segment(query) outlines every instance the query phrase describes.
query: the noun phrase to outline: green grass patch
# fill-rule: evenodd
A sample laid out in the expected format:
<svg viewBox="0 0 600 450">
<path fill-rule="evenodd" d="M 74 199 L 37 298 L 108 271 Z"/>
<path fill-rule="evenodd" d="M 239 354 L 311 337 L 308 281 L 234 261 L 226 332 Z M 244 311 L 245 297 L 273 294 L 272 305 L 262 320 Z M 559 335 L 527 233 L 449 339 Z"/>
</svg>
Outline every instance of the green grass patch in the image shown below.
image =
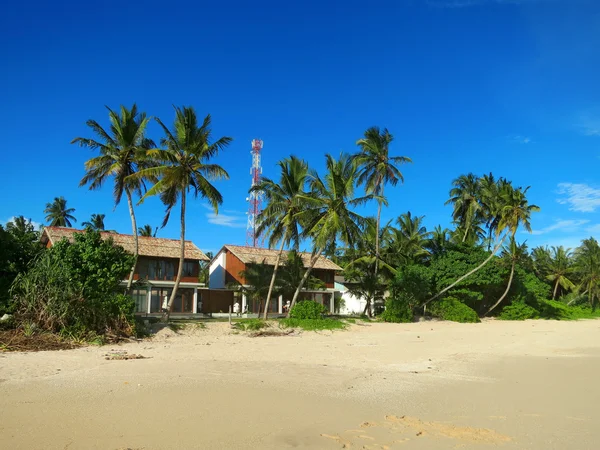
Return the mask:
<svg viewBox="0 0 600 450">
<path fill-rule="evenodd" d="M 257 331 L 266 328 L 270 327 L 270 323 L 261 319 L 245 319 L 243 320 L 236 321 L 233 325 L 234 328 L 239 330 L 246 331 Z"/>
<path fill-rule="evenodd" d="M 336 330 L 346 329 L 347 323 L 341 320 L 324 318 L 322 319 L 300 319 L 289 318 L 278 321 L 281 328 L 299 328 L 306 331 Z"/>
<path fill-rule="evenodd" d="M 550 300 L 540 302 L 540 314 L 543 319 L 566 320 L 595 319 L 600 317 L 600 309 L 593 310 L 588 306 L 568 306 L 562 302 Z"/>
</svg>

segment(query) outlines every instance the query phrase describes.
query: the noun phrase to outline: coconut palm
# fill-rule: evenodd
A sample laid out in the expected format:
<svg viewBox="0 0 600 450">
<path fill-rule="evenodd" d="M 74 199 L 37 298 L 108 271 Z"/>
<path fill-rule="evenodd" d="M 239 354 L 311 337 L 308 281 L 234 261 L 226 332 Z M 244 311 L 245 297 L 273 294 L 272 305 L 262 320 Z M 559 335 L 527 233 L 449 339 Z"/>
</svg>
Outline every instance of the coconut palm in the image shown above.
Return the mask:
<svg viewBox="0 0 600 450">
<path fill-rule="evenodd" d="M 436 256 L 441 254 L 447 250 L 450 244 L 449 234 L 449 230 L 438 225 L 434 229 L 430 234 L 430 239 L 425 243 L 425 247 L 428 251 L 431 256 Z"/>
<path fill-rule="evenodd" d="M 140 204 L 150 196 L 159 195 L 166 207 L 163 227 L 168 221 L 173 208 L 179 201 L 181 206 L 180 221 L 180 256 L 177 276 L 168 303 L 165 319 L 168 320 L 181 281 L 185 256 L 185 219 L 187 195 L 190 190 L 196 198 L 199 196 L 207 201 L 216 213 L 224 198 L 211 181 L 229 178 L 228 173 L 219 165 L 209 162 L 232 142 L 232 137 L 222 137 L 213 141 L 211 126 L 211 116 L 207 115 L 199 125 L 195 110 L 191 107 L 175 107 L 176 116 L 172 131 L 159 119 L 155 118 L 166 135 L 160 142 L 165 149 L 151 149 L 147 155 L 155 162 L 156 166 L 141 170 L 131 177 L 139 180 L 145 177 L 154 177 L 159 179 L 140 200 Z"/>
<path fill-rule="evenodd" d="M 105 227 L 104 222 L 105 214 L 92 214 L 90 220 L 82 223 L 83 227 L 92 229 L 98 231 L 104 231 Z"/>
<path fill-rule="evenodd" d="M 73 222 L 77 221 L 73 214 L 76 209 L 67 207 L 67 200 L 62 196 L 60 197 L 56 197 L 52 203 L 47 203 L 44 212 L 46 215 L 46 221 L 49 222 L 49 226 L 67 227 L 71 227 Z"/>
<path fill-rule="evenodd" d="M 376 259 L 374 269 L 377 276 L 380 254 L 380 236 L 379 231 L 380 227 L 382 206 L 386 203 L 384 194 L 385 184 L 396 186 L 398 182 L 403 182 L 404 178 L 398 166 L 402 164 L 413 162 L 410 158 L 403 156 L 389 156 L 389 146 L 393 139 L 393 135 L 385 128 L 381 131 L 379 127 L 371 127 L 366 130 L 363 138 L 356 142 L 361 151 L 352 157 L 359 170 L 357 180 L 358 185 L 364 184 L 366 193 L 372 195 L 376 199 L 378 204 L 375 240 Z"/>
<path fill-rule="evenodd" d="M 240 271 L 239 275 L 244 279 L 245 283 L 244 285 L 240 285 L 239 288 L 244 295 L 253 303 L 258 303 L 257 313 L 258 311 L 259 315 L 262 308 L 262 302 L 266 297 L 269 290 L 269 286 L 273 271 L 273 267 L 263 261 L 260 263 L 248 264 L 244 270 Z"/>
<path fill-rule="evenodd" d="M 413 216 L 410 211 L 402 214 L 396 219 L 397 229 L 394 229 L 394 235 L 396 239 L 398 251 L 404 255 L 407 263 L 418 263 L 422 262 L 430 255 L 426 248 L 426 244 L 431 235 L 423 224 L 423 220 L 425 216 Z"/>
<path fill-rule="evenodd" d="M 527 246 L 525 243 L 521 244 L 517 243 L 515 238 L 511 236 L 509 245 L 504 248 L 502 256 L 505 260 L 510 261 L 511 268 L 509 278 L 506 289 L 499 299 L 497 300 L 495 304 L 491 306 L 485 314 L 486 316 L 497 307 L 507 296 L 511 287 L 514 276 L 516 264 L 519 262 L 524 260 L 528 255 Z"/>
<path fill-rule="evenodd" d="M 357 174 L 357 167 L 349 155 L 341 154 L 337 160 L 328 154 L 326 158 L 326 172 L 323 178 L 316 171 L 311 171 L 309 179 L 310 193 L 300 195 L 300 200 L 306 207 L 295 216 L 303 226 L 302 236 L 312 240 L 313 249 L 309 265 L 294 294 L 290 308 L 291 311 L 307 279 L 326 246 L 332 242 L 339 240 L 350 247 L 360 238 L 361 228 L 364 224 L 364 218 L 352 211 L 352 207 L 363 204 L 372 198 L 370 195 L 358 198 L 354 198 L 354 185 Z"/>
<path fill-rule="evenodd" d="M 297 218 L 298 213 L 304 208 L 301 196 L 305 194 L 305 187 L 308 175 L 308 163 L 294 156 L 292 156 L 276 163 L 280 170 L 280 176 L 277 182 L 265 177 L 251 189 L 262 193 L 267 203 L 258 218 L 259 225 L 256 232 L 260 235 L 266 232 L 269 236 L 268 246 L 271 248 L 279 243 L 279 247 L 266 300 L 263 318 L 267 319 L 268 309 L 284 247 L 292 244 L 294 248 L 298 248 L 300 236 L 300 225 Z"/>
<path fill-rule="evenodd" d="M 450 191 L 450 199 L 444 204 L 451 204 L 453 207 L 452 217 L 462 232 L 461 242 L 465 242 L 471 229 L 471 227 L 479 221 L 481 217 L 481 203 L 480 205 L 481 193 L 480 186 L 478 177 L 472 173 L 460 176 L 452 181 L 452 187 Z"/>
<path fill-rule="evenodd" d="M 138 227 L 138 234 L 139 236 L 148 237 L 156 237 L 157 231 L 158 231 L 158 227 L 157 227 L 153 230 L 152 226 L 148 224 L 147 224 L 142 227 Z"/>
<path fill-rule="evenodd" d="M 526 195 L 530 187 L 524 189 L 520 187 L 515 190 L 508 182 L 503 188 L 500 197 L 500 201 L 498 225 L 495 231 L 498 243 L 482 263 L 462 276 L 424 303 L 424 306 L 439 297 L 465 279 L 478 271 L 487 264 L 491 260 L 502 245 L 507 236 L 514 238 L 519 227 L 522 226 L 526 231 L 531 232 L 530 218 L 532 212 L 536 212 L 540 210 L 538 206 L 529 204 Z"/>
<path fill-rule="evenodd" d="M 574 266 L 575 272 L 580 281 L 580 288 L 587 293 L 590 306 L 595 309 L 600 298 L 600 247 L 595 238 L 591 237 L 583 240 L 581 246 L 575 250 L 575 259 Z"/>
<path fill-rule="evenodd" d="M 278 291 L 283 295 L 286 300 L 292 297 L 295 292 L 297 287 L 301 281 L 305 272 L 304 262 L 300 254 L 294 249 L 287 253 L 287 257 L 283 263 L 277 280 Z M 320 279 L 311 275 L 306 281 L 305 284 L 306 288 L 311 290 L 322 289 L 326 286 Z"/>
<path fill-rule="evenodd" d="M 135 103 L 130 110 L 122 105 L 119 111 L 114 111 L 108 107 L 110 127 L 107 132 L 99 123 L 90 119 L 86 123 L 96 135 L 97 139 L 77 137 L 71 143 L 99 151 L 100 155 L 85 162 L 86 175 L 80 180 L 80 186 L 89 185 L 89 190 L 95 190 L 100 188 L 108 178 L 113 178 L 113 195 L 116 208 L 125 194 L 128 205 L 134 239 L 134 259 L 127 285 L 127 291 L 131 290 L 139 252 L 137 227 L 133 201 L 133 194 L 141 196 L 145 188 L 144 178 L 131 176 L 140 170 L 149 167 L 151 163 L 145 154 L 147 149 L 154 147 L 154 143 L 146 137 L 145 133 L 149 119 L 144 112 L 139 112 Z"/>
<path fill-rule="evenodd" d="M 546 246 L 538 246 L 532 250 L 531 255 L 533 262 L 533 269 L 539 278 L 546 278 L 550 271 L 549 268 L 552 259 L 552 255 L 550 249 Z"/>
<path fill-rule="evenodd" d="M 570 249 L 566 249 L 562 246 L 557 247 L 552 247 L 551 255 L 547 267 L 548 274 L 546 276 L 547 280 L 553 283 L 554 287 L 553 292 L 553 300 L 555 299 L 558 292 L 559 286 L 565 291 L 571 290 L 575 288 L 575 284 L 570 280 L 571 276 L 574 272 L 572 253 Z"/>
</svg>

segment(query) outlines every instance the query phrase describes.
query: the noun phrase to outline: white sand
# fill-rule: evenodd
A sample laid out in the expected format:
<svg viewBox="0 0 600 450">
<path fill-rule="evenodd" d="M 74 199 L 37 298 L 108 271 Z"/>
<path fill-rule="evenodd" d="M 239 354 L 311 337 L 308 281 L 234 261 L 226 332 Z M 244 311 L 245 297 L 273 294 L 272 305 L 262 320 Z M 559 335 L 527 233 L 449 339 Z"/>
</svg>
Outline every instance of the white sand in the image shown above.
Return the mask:
<svg viewBox="0 0 600 450">
<path fill-rule="evenodd" d="M 136 344 L 55 352 L 0 354 L 0 449 L 173 449 L 177 448 L 236 449 L 335 448 L 398 449 L 504 448 L 509 449 L 600 449 L 600 428 L 596 425 L 600 396 L 600 321 L 559 322 L 551 321 L 504 322 L 488 321 L 481 324 L 426 322 L 411 324 L 370 324 L 353 326 L 349 331 L 304 333 L 299 336 L 250 338 L 242 334 L 232 334 L 226 324 L 211 324 L 207 329 L 184 332 L 181 336 L 165 330 L 152 340 Z M 112 349 L 145 355 L 148 359 L 121 361 L 106 360 L 103 355 Z"/>
</svg>

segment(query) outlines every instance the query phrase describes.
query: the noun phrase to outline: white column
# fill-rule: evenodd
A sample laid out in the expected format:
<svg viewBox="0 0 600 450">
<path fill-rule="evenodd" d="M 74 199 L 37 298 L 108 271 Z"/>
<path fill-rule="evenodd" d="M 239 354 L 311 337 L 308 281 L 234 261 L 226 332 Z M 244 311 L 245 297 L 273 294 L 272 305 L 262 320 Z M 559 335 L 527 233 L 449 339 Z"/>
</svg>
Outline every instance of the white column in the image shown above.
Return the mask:
<svg viewBox="0 0 600 450">
<path fill-rule="evenodd" d="M 278 298 L 278 313 L 281 314 L 283 313 L 283 297 L 281 294 Z"/>
<path fill-rule="evenodd" d="M 245 294 L 242 294 L 242 312 L 243 314 L 246 310 L 247 301 L 246 296 Z"/>
<path fill-rule="evenodd" d="M 334 303 L 335 297 L 335 292 L 333 292 L 331 293 L 330 306 L 330 313 L 333 314 L 335 313 L 335 301 Z"/>
<path fill-rule="evenodd" d="M 151 302 L 152 288 L 150 285 L 147 289 L 147 313 L 150 314 L 151 310 Z"/>
<path fill-rule="evenodd" d="M 197 304 L 198 295 L 198 291 L 197 287 L 194 287 L 193 302 L 193 313 L 196 314 L 198 313 L 197 308 L 198 302 Z"/>
</svg>

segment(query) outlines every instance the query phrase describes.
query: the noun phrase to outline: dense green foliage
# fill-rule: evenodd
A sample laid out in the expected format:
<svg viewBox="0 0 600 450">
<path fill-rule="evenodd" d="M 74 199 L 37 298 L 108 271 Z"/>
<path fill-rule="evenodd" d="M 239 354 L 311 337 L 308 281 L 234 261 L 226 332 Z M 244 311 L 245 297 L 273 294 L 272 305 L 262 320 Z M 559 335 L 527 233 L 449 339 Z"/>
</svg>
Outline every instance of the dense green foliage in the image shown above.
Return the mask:
<svg viewBox="0 0 600 450">
<path fill-rule="evenodd" d="M 539 318 L 539 312 L 535 309 L 523 302 L 519 301 L 515 301 L 510 305 L 506 306 L 502 311 L 498 317 L 499 319 L 504 320 L 520 320 L 535 319 Z"/>
<path fill-rule="evenodd" d="M 405 323 L 412 322 L 413 318 L 413 312 L 408 303 L 403 297 L 388 298 L 385 303 L 385 308 L 380 317 L 384 322 L 399 323 Z"/>
<path fill-rule="evenodd" d="M 306 301 L 301 301 L 294 305 L 291 309 L 289 316 L 294 319 L 313 320 L 321 319 L 326 312 L 326 308 L 321 304 L 310 300 L 304 300 Z"/>
<path fill-rule="evenodd" d="M 112 240 L 103 240 L 98 232 L 90 230 L 75 236 L 75 242 L 61 241 L 38 257 L 29 270 L 20 274 L 16 279 L 11 290 L 15 303 L 15 310 L 20 320 L 33 323 L 42 330 L 59 331 L 65 329 L 83 333 L 92 332 L 99 333 L 130 334 L 133 330 L 133 319 L 134 303 L 131 298 L 118 292 L 119 284 L 126 276 L 130 269 L 133 257 L 122 248 L 113 245 Z"/>
<path fill-rule="evenodd" d="M 434 303 L 431 309 L 432 314 L 440 319 L 463 323 L 476 323 L 480 321 L 476 312 L 458 299 L 451 297 L 446 297 L 438 302 Z"/>
</svg>

